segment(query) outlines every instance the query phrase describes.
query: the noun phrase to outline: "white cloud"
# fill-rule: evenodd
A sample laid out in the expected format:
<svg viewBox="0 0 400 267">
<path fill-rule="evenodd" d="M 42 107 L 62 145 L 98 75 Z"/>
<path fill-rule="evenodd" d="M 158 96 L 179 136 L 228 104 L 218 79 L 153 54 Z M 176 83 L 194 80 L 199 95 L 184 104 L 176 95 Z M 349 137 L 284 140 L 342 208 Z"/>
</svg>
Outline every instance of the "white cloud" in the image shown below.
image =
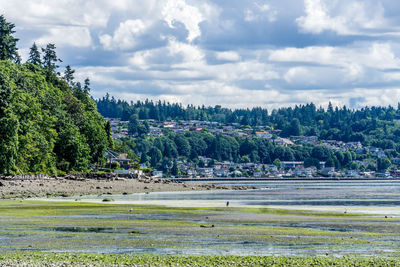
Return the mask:
<svg viewBox="0 0 400 267">
<path fill-rule="evenodd" d="M 397 68 L 400 68 L 400 59 L 396 57 L 389 43 L 373 43 L 371 44 L 364 44 L 363 46 L 343 47 L 317 47 L 295 48 L 288 48 L 272 51 L 269 57 L 269 60 L 277 62 L 290 62 L 294 64 L 301 65 L 305 63 L 310 63 L 318 65 L 324 65 L 334 68 L 344 69 L 344 73 L 341 80 L 355 81 L 353 79 L 362 79 L 365 73 L 364 71 L 366 68 L 380 71 Z"/>
<path fill-rule="evenodd" d="M 89 29 L 85 27 L 74 27 L 68 26 L 64 27 L 60 25 L 59 27 L 55 27 L 49 30 L 49 32 L 45 35 L 36 40 L 36 43 L 41 46 L 43 46 L 49 43 L 55 43 L 57 47 L 67 46 L 80 47 L 88 47 L 92 45 L 92 40 Z"/>
<path fill-rule="evenodd" d="M 152 54 L 150 50 L 147 50 L 143 51 L 139 51 L 135 53 L 134 54 L 129 60 L 129 63 L 133 66 L 137 67 L 144 70 L 149 68 L 150 67 L 148 61 Z"/>
<path fill-rule="evenodd" d="M 335 104 L 349 105 L 351 98 L 357 98 L 357 104 L 377 104 L 382 105 L 394 102 L 400 95 L 398 89 L 393 87 L 400 79 L 399 39 L 390 37 L 398 35 L 399 23 L 395 1 L 357 0 L 305 0 L 303 5 L 296 1 L 288 8 L 288 1 L 269 1 L 259 0 L 230 2 L 214 0 L 197 1 L 193 0 L 56 0 L 0 0 L 0 14 L 5 13 L 7 20 L 16 24 L 21 52 L 25 60 L 33 40 L 42 46 L 50 42 L 55 43 L 66 64 L 85 66 L 76 68 L 76 79 L 91 78 L 94 93 L 98 98 L 110 89 L 110 94 L 132 100 L 151 98 L 182 102 L 186 104 L 221 104 L 232 107 L 264 106 L 271 108 L 309 102 L 325 105 L 330 101 Z M 322 33 L 328 30 L 346 37 L 331 39 Z M 293 31 L 293 26 L 298 27 L 299 31 Z"/>
<path fill-rule="evenodd" d="M 265 20 L 265 19 L 271 22 L 275 21 L 277 16 L 277 11 L 271 8 L 271 6 L 267 4 L 260 4 L 256 2 L 257 3 L 254 3 L 252 7 L 248 8 L 245 9 L 244 14 L 245 15 L 244 20 L 248 22 L 251 22 L 261 20 Z"/>
<path fill-rule="evenodd" d="M 116 30 L 113 35 L 105 34 L 100 36 L 100 42 L 106 50 L 120 49 L 121 50 L 128 50 L 134 48 L 137 43 L 137 38 L 146 31 L 149 25 L 146 25 L 142 20 L 136 19 L 134 20 L 128 20 L 124 22 L 121 22 L 119 26 Z"/>
<path fill-rule="evenodd" d="M 187 68 L 194 67 L 205 64 L 204 60 L 205 56 L 204 52 L 198 47 L 194 45 L 189 44 L 180 42 L 175 40 L 176 39 L 170 39 L 169 41 L 168 48 L 170 55 L 175 56 L 179 56 L 183 59 L 181 63 L 172 65 L 173 68 L 179 67 L 180 68 Z"/>
<path fill-rule="evenodd" d="M 226 51 L 222 52 L 217 52 L 215 53 L 218 60 L 229 61 L 238 61 L 240 60 L 240 56 L 237 52 L 233 51 Z"/>
<path fill-rule="evenodd" d="M 174 22 L 181 22 L 186 28 L 189 32 L 187 39 L 190 43 L 195 39 L 201 35 L 201 31 L 199 27 L 199 23 L 203 21 L 204 19 L 203 15 L 198 8 L 187 4 L 184 0 L 168 0 L 163 9 L 162 13 L 164 20 L 168 23 L 169 27 L 174 28 Z"/>
<path fill-rule="evenodd" d="M 302 31 L 309 33 L 318 34 L 327 30 L 331 30 L 341 35 L 358 34 L 362 32 L 366 33 L 370 30 L 381 28 L 385 26 L 386 22 L 384 18 L 384 9 L 380 3 L 376 3 L 376 1 L 342 0 L 337 1 L 317 0 L 304 0 L 306 15 L 296 19 L 296 21 Z"/>
<path fill-rule="evenodd" d="M 102 27 L 106 26 L 109 16 L 110 11 L 107 10 L 109 6 L 106 0 L 94 1 L 96 0 L 88 0 L 84 1 L 80 0 L 59 0 L 55 1 L 37 0 L 32 0 L 28 1 L 22 0 L 15 0 L 11 1 L 7 0 L 0 0 L 0 13 L 6 14 L 6 16 L 16 23 L 28 23 L 27 26 L 42 27 L 53 26 L 58 24 L 87 26 L 98 27 Z"/>
</svg>

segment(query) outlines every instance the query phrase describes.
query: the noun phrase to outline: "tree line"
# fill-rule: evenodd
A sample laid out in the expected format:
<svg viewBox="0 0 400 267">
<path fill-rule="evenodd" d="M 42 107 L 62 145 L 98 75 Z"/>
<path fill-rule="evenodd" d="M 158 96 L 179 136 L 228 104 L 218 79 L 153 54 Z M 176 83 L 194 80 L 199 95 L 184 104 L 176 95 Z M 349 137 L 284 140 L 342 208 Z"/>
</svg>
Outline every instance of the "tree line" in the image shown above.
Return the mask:
<svg viewBox="0 0 400 267">
<path fill-rule="evenodd" d="M 115 99 L 108 94 L 102 98 L 97 100 L 96 99 L 98 110 L 104 117 L 117 118 L 128 121 L 134 115 L 140 120 L 153 119 L 158 121 L 179 120 L 192 120 L 213 121 L 226 124 L 235 123 L 251 126 L 267 126 L 273 129 L 281 130 L 280 136 L 284 137 L 304 135 L 309 136 L 316 136 L 322 140 L 335 140 L 347 142 L 360 142 L 364 145 L 373 146 L 384 149 L 394 149 L 400 153 L 400 105 L 396 108 L 390 106 L 386 107 L 366 107 L 355 110 L 345 107 L 333 107 L 330 103 L 327 109 L 321 107 L 317 108 L 313 103 L 291 107 L 275 109 L 270 112 L 266 109 L 259 107 L 248 109 L 233 109 L 224 108 L 218 105 L 214 107 L 198 106 L 189 105 L 185 107 L 177 103 L 145 101 L 129 102 Z"/>
<path fill-rule="evenodd" d="M 74 171 L 85 171 L 89 169 L 91 164 L 101 164 L 105 161 L 104 153 L 108 147 L 112 146 L 110 128 L 102 117 L 97 111 L 96 103 L 89 97 L 90 81 L 86 79 L 83 86 L 78 82 L 74 82 L 73 70 L 68 66 L 63 75 L 58 72 L 58 63 L 62 61 L 57 57 L 55 44 L 48 44 L 45 48 L 39 49 L 35 43 L 31 47 L 28 61 L 22 64 L 17 47 L 18 39 L 14 37 L 14 32 L 15 25 L 6 21 L 4 16 L 0 16 L 0 174 L 46 173 L 51 174 Z"/>
</svg>

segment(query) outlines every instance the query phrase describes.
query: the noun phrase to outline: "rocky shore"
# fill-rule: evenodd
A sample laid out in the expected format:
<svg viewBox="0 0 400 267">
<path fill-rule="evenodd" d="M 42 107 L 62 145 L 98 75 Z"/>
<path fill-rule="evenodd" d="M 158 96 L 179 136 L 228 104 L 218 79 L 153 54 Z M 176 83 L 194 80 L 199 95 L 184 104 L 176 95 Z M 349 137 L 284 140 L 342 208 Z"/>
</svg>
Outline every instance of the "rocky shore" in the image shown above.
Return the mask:
<svg viewBox="0 0 400 267">
<path fill-rule="evenodd" d="M 130 194 L 135 193 L 181 191 L 216 190 L 229 189 L 244 190 L 248 188 L 242 186 L 234 187 L 230 187 L 207 184 L 195 182 L 186 182 L 174 181 L 149 177 L 144 175 L 140 176 L 118 177 L 117 175 L 109 174 L 76 174 L 63 177 L 35 175 L 35 176 L 28 175 L 0 177 L 0 199 L 23 198 L 41 197 L 68 196 L 111 194 Z"/>
</svg>

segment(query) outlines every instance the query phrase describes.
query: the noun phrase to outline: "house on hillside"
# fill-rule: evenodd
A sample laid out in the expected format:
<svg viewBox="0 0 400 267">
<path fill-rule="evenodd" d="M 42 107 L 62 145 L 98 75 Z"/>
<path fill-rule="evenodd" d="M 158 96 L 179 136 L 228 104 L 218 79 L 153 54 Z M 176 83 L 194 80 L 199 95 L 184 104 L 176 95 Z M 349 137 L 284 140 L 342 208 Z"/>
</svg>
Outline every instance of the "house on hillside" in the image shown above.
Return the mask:
<svg viewBox="0 0 400 267">
<path fill-rule="evenodd" d="M 274 136 L 270 133 L 265 131 L 263 132 L 256 132 L 256 136 L 261 138 L 270 139 Z"/>
<path fill-rule="evenodd" d="M 121 168 L 126 169 L 132 168 L 131 167 L 131 165 L 133 161 L 132 159 L 128 159 L 128 155 L 125 153 L 119 154 L 116 152 L 109 150 L 108 149 L 105 153 L 105 157 L 107 158 L 107 164 L 111 164 L 115 162 L 117 162 Z"/>
<path fill-rule="evenodd" d="M 286 146 L 290 146 L 295 144 L 290 140 L 285 138 L 281 138 L 279 137 L 275 139 L 274 138 L 274 143 L 275 145 Z"/>
<path fill-rule="evenodd" d="M 218 169 L 220 170 L 215 170 L 214 173 L 215 176 L 218 177 L 227 177 L 229 174 L 229 170 L 227 169 Z"/>
<path fill-rule="evenodd" d="M 288 169 L 294 169 L 300 167 L 302 167 L 304 163 L 303 161 L 282 161 L 281 163 L 283 168 Z"/>
</svg>

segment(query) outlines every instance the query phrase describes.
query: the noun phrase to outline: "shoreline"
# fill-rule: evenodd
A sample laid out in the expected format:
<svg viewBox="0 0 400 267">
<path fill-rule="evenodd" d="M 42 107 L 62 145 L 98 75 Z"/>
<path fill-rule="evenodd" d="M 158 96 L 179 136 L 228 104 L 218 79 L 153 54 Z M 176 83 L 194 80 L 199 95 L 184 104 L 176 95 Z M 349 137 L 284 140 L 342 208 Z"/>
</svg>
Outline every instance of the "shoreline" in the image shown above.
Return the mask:
<svg viewBox="0 0 400 267">
<path fill-rule="evenodd" d="M 212 178 L 174 178 L 170 179 L 171 181 L 182 182 L 331 182 L 345 182 L 347 181 L 352 182 L 356 181 L 357 182 L 396 182 L 400 181 L 400 179 L 392 178 L 362 178 L 340 177 L 342 178 L 336 177 L 326 177 L 304 178 L 249 178 L 245 177 L 229 178 L 214 177 Z"/>
<path fill-rule="evenodd" d="M 330 183 L 343 182 L 371 182 L 382 183 L 399 182 L 399 179 L 379 179 L 373 178 L 369 179 L 349 178 L 280 178 L 199 178 L 194 179 L 180 178 L 168 179 L 143 176 L 136 178 L 124 178 L 110 175 L 102 177 L 97 177 L 72 176 L 71 175 L 64 177 L 45 177 L 47 176 L 33 178 L 13 177 L 0 177 L 0 199 L 21 199 L 32 198 L 55 197 L 67 197 L 89 195 L 109 195 L 160 192 L 178 192 L 193 191 L 216 190 L 238 190 L 257 189 L 249 184 L 252 183 L 294 183 L 298 182 L 307 183 L 311 183 L 326 182 Z"/>
<path fill-rule="evenodd" d="M 237 187 L 232 187 L 215 185 L 203 184 L 192 182 L 173 181 L 165 179 L 156 179 L 147 177 L 133 178 L 123 178 L 115 177 L 108 179 L 92 179 L 84 178 L 72 179 L 69 177 L 46 177 L 37 179 L 0 179 L 0 199 L 20 199 L 46 197 L 58 197 L 56 196 L 66 197 L 88 195 L 101 195 L 124 194 L 162 192 L 192 191 L 238 189 L 243 190 L 247 188 L 243 186 Z"/>
</svg>

